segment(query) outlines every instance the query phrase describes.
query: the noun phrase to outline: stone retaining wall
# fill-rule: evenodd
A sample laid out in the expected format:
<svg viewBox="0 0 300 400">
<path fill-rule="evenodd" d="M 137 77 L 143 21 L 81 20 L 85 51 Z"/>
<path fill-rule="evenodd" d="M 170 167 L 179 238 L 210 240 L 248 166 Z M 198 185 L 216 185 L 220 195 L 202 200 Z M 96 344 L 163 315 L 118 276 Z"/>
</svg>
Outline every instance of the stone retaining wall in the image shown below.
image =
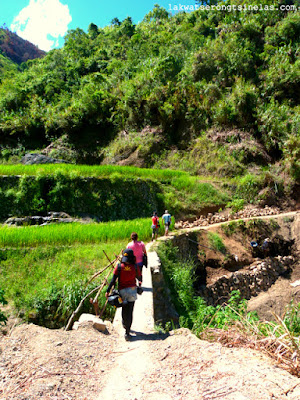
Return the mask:
<svg viewBox="0 0 300 400">
<path fill-rule="evenodd" d="M 280 276 L 284 275 L 291 271 L 291 264 L 295 261 L 292 256 L 279 256 L 272 258 L 268 258 L 264 260 L 257 261 L 249 266 L 249 270 L 245 271 L 239 271 L 225 275 L 220 278 L 214 283 L 209 285 L 203 289 L 198 291 L 197 294 L 205 299 L 208 305 L 214 305 L 221 304 L 228 301 L 232 290 L 240 290 L 241 297 L 248 300 L 253 296 L 257 296 L 260 292 L 268 290 Z"/>
<path fill-rule="evenodd" d="M 157 325 L 161 324 L 164 326 L 166 322 L 172 321 L 176 327 L 178 324 L 179 316 L 171 300 L 170 291 L 165 282 L 161 267 L 160 259 L 155 251 L 147 251 L 148 255 L 148 264 L 151 269 L 152 282 L 153 292 L 153 298 L 154 320 Z"/>
</svg>

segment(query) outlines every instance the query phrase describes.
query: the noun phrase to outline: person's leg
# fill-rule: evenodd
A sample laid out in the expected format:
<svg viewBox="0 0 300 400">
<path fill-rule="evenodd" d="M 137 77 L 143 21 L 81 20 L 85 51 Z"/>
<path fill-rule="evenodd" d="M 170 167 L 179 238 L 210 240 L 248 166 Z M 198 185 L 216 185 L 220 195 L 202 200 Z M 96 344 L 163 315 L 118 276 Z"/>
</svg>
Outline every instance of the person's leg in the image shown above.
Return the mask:
<svg viewBox="0 0 300 400">
<path fill-rule="evenodd" d="M 155 228 L 153 228 L 152 231 L 152 242 L 155 238 Z"/>
<path fill-rule="evenodd" d="M 122 322 L 123 326 L 125 329 L 125 335 L 129 335 L 131 326 L 132 324 L 133 314 L 134 302 L 128 302 L 128 303 L 123 305 L 122 308 Z"/>
<path fill-rule="evenodd" d="M 135 264 L 139 267 L 141 276 L 142 276 L 143 264 L 143 262 L 138 262 L 140 263 Z"/>
<path fill-rule="evenodd" d="M 169 228 L 169 223 L 166 223 L 165 228 L 165 234 L 167 237 Z"/>
</svg>

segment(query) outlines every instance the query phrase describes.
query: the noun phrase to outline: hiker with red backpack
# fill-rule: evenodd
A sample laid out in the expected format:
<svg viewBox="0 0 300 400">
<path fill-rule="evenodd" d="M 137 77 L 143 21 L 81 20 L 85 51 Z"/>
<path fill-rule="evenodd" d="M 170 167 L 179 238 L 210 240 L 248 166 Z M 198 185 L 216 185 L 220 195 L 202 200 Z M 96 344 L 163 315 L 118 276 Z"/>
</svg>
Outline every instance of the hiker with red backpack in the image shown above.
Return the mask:
<svg viewBox="0 0 300 400">
<path fill-rule="evenodd" d="M 154 212 L 152 218 L 152 227 L 151 225 L 152 231 L 152 241 L 157 238 L 160 226 L 159 219 L 157 215 L 157 212 Z"/>
<path fill-rule="evenodd" d="M 138 286 L 140 289 L 142 282 L 142 278 L 139 267 L 136 264 L 136 259 L 134 255 L 133 250 L 128 248 L 123 251 L 121 263 L 116 266 L 114 270 L 112 279 L 109 285 L 105 294 L 107 299 L 111 290 L 113 286 L 115 286 L 117 279 L 118 281 L 118 285 L 119 293 L 122 299 L 122 323 L 125 330 L 125 340 L 129 341 L 131 337 L 130 333 L 130 329 L 132 324 L 134 303 L 137 298 L 137 287 L 136 282 L 138 279 Z"/>
</svg>

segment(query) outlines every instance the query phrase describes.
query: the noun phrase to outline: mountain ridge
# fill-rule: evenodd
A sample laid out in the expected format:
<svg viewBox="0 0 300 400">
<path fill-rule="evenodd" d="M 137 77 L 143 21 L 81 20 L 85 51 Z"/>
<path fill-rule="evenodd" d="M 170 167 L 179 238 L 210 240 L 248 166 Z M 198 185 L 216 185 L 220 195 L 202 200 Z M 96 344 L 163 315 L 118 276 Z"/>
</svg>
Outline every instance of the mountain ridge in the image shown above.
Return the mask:
<svg viewBox="0 0 300 400">
<path fill-rule="evenodd" d="M 11 31 L 5 26 L 0 28 L 0 53 L 16 64 L 19 65 L 29 60 L 42 57 L 46 55 L 45 51 L 41 50 L 35 45 L 27 40 L 23 39 L 15 33 Z"/>
</svg>

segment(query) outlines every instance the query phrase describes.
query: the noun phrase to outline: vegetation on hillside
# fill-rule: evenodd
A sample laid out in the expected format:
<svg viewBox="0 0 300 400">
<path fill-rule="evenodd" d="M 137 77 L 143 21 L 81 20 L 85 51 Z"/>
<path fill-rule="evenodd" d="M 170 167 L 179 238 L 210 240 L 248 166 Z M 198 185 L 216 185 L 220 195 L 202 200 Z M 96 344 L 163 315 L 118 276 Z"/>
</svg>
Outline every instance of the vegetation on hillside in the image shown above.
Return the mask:
<svg viewBox="0 0 300 400">
<path fill-rule="evenodd" d="M 9 216 L 22 216 L 38 214 L 45 214 L 52 211 L 63 211 L 73 216 L 78 216 L 88 213 L 100 221 L 119 220 L 128 220 L 138 218 L 150 218 L 155 209 L 161 216 L 166 208 L 177 218 L 181 218 L 186 215 L 195 216 L 204 209 L 213 208 L 218 209 L 225 206 L 229 199 L 227 192 L 184 172 L 165 170 L 145 169 L 130 167 L 104 166 L 77 166 L 65 164 L 58 165 L 30 166 L 17 165 L 9 166 L 0 166 L 0 220 L 4 221 Z"/>
<path fill-rule="evenodd" d="M 91 22 L 87 33 L 79 28 L 68 32 L 62 49 L 50 51 L 42 60 L 27 61 L 23 72 L 2 81 L 0 88 L 0 130 L 4 152 L 6 146 L 20 149 L 45 147 L 49 143 L 62 138 L 65 148 L 74 149 L 73 161 L 89 163 L 116 162 L 116 154 L 134 154 L 144 160 L 143 166 L 175 167 L 195 172 L 234 176 L 244 174 L 249 163 L 268 166 L 280 160 L 279 173 L 285 168 L 297 180 L 300 174 L 299 155 L 299 49 L 300 11 L 224 11 L 215 9 L 171 15 L 157 4 L 136 26 L 130 17 L 120 22 L 116 17 L 108 27 L 99 28 Z M 274 5 L 271 0 L 253 0 L 252 5 L 267 6 Z M 233 0 L 219 3 L 225 5 L 244 5 L 244 0 Z M 154 131 L 143 131 L 147 126 L 158 128 Z"/>
</svg>

